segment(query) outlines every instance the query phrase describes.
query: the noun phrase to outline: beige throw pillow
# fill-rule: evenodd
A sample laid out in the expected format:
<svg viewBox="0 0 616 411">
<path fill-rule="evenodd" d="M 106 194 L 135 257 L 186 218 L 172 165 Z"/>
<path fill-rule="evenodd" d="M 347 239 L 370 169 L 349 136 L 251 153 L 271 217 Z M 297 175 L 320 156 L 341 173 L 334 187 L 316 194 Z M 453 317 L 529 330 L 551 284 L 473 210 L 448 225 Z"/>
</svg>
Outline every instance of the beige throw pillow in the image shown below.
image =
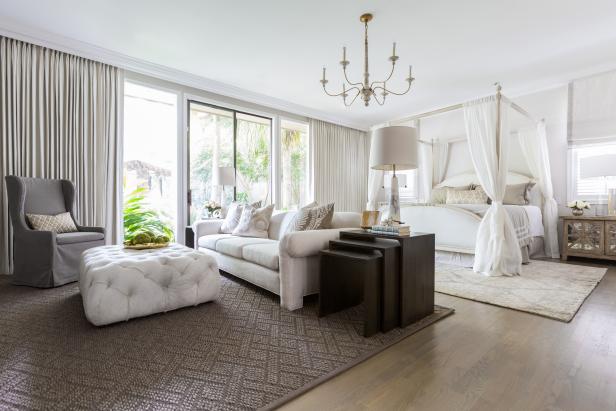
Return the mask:
<svg viewBox="0 0 616 411">
<path fill-rule="evenodd" d="M 448 189 L 447 192 L 446 204 L 487 204 L 488 197 L 485 192 L 481 189 L 469 190 L 462 190 Z"/>
<path fill-rule="evenodd" d="M 447 190 L 450 189 L 462 191 L 473 189 L 469 186 L 460 186 L 458 187 L 445 187 L 433 188 L 431 198 L 431 202 L 435 204 L 445 204 L 447 200 Z"/>
<path fill-rule="evenodd" d="M 58 233 L 78 232 L 78 230 L 69 212 L 53 215 L 26 214 L 29 222 L 33 229 L 39 231 L 52 231 Z"/>
<path fill-rule="evenodd" d="M 533 181 L 528 183 L 523 183 L 511 185 L 506 186 L 505 194 L 503 200 L 503 205 L 528 205 L 530 202 L 530 193 L 531 189 L 536 185 Z M 491 204 L 491 199 L 488 199 L 488 204 Z M 476 187 L 481 189 L 481 186 Z"/>
<path fill-rule="evenodd" d="M 243 209 L 239 223 L 232 233 L 235 236 L 249 237 L 268 238 L 268 230 L 274 207 L 274 205 L 271 205 L 258 209 L 247 204 Z"/>
<path fill-rule="evenodd" d="M 331 228 L 334 210 L 334 202 L 326 205 L 318 207 L 304 207 L 297 212 L 293 220 L 289 225 L 287 232 L 300 231 L 314 230 Z"/>
</svg>

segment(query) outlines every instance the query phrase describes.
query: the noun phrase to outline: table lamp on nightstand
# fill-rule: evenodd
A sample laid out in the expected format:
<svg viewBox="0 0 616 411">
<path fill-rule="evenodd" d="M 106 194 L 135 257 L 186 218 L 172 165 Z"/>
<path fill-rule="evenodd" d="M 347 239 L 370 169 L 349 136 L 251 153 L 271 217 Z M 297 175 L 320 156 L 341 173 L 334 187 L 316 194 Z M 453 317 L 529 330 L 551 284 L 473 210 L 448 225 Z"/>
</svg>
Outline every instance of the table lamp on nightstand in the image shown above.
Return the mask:
<svg viewBox="0 0 616 411">
<path fill-rule="evenodd" d="M 616 176 L 616 154 L 606 154 L 604 155 L 580 158 L 580 178 L 584 179 L 591 178 L 602 177 L 604 184 L 604 190 L 608 193 L 607 210 L 607 214 L 612 215 L 616 215 L 616 188 L 612 187 L 608 189 L 608 177 L 612 177 Z"/>
</svg>

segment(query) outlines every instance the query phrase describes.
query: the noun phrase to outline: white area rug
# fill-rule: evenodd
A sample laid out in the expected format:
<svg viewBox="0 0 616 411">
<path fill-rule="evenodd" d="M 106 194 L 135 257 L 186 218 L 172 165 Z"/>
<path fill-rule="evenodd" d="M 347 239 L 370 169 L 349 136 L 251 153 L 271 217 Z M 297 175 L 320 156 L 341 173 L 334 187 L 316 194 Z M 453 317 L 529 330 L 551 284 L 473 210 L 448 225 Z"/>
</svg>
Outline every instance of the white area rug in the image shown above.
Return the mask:
<svg viewBox="0 0 616 411">
<path fill-rule="evenodd" d="M 531 313 L 566 322 L 570 322 L 584 301 L 602 279 L 606 272 L 607 268 L 601 268 L 536 260 L 532 260 L 530 264 L 524 265 L 522 275 L 514 277 L 489 277 L 476 273 L 472 269 L 437 263 L 436 268 L 436 281 L 435 288 L 437 292 Z"/>
</svg>

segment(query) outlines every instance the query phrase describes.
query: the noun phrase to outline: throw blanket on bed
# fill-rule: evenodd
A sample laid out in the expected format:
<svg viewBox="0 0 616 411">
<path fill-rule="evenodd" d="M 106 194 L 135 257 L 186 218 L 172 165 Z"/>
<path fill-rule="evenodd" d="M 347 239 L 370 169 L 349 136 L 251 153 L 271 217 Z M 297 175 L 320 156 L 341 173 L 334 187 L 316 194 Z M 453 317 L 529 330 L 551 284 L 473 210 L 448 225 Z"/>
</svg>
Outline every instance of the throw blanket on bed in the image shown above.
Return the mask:
<svg viewBox="0 0 616 411">
<path fill-rule="evenodd" d="M 504 205 L 504 206 L 510 217 L 513 224 L 520 247 L 524 247 L 530 245 L 532 238 L 530 231 L 530 223 L 528 215 L 524 207 L 513 205 Z M 487 208 L 480 211 L 475 212 L 482 217 L 486 214 Z"/>
</svg>

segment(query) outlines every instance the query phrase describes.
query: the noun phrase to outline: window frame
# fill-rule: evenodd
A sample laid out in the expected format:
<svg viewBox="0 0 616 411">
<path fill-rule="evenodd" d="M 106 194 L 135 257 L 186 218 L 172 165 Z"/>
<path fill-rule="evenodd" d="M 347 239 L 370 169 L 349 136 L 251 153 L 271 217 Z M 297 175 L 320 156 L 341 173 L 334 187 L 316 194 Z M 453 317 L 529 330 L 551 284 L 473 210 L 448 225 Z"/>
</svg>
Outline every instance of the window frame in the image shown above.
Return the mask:
<svg viewBox="0 0 616 411">
<path fill-rule="evenodd" d="M 596 143 L 578 144 L 569 146 L 567 151 L 567 201 L 582 200 L 594 205 L 602 205 L 607 204 L 607 193 L 602 194 L 584 195 L 578 194 L 578 177 L 579 172 L 578 167 L 578 160 L 579 150 L 591 148 L 599 148 L 608 146 L 612 146 L 616 153 L 616 141 L 608 141 L 610 142 Z"/>
</svg>

